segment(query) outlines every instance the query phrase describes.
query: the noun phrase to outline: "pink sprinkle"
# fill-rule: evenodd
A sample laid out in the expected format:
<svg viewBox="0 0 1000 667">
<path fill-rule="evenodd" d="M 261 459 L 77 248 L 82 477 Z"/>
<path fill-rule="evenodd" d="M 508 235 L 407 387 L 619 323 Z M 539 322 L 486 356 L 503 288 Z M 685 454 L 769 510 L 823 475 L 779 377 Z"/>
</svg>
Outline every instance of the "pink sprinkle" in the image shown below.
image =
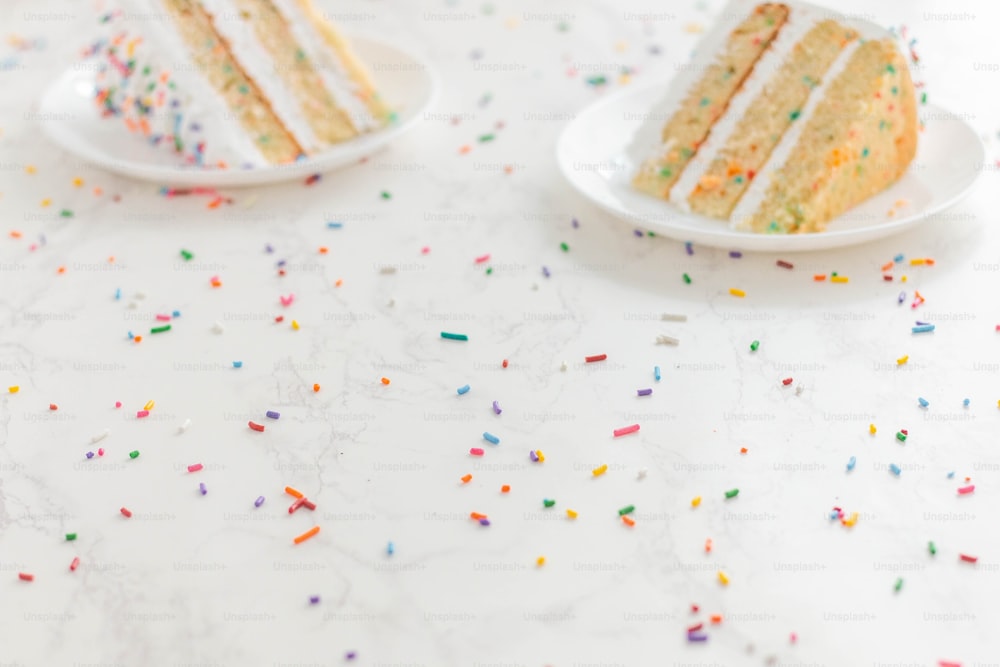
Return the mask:
<svg viewBox="0 0 1000 667">
<path fill-rule="evenodd" d="M 938 662 L 939 667 L 962 667 L 961 663 L 949 661 L 942 660 Z"/>
<path fill-rule="evenodd" d="M 793 632 L 793 633 L 790 634 L 790 642 L 794 645 L 797 641 L 797 634 Z"/>
<path fill-rule="evenodd" d="M 79 557 L 74 557 L 69 567 L 70 571 L 75 571 L 79 565 L 80 561 Z"/>
<path fill-rule="evenodd" d="M 969 486 L 962 487 L 957 490 L 959 494 L 963 495 L 972 493 L 975 489 L 975 485 L 967 485 Z"/>
<path fill-rule="evenodd" d="M 103 456 L 105 452 L 106 451 L 102 448 L 99 448 L 98 450 L 98 454 L 99 456 Z"/>
<path fill-rule="evenodd" d="M 115 408 L 121 408 L 122 406 L 122 402 L 120 401 L 116 401 L 115 404 Z"/>
<path fill-rule="evenodd" d="M 478 264 L 484 263 L 490 259 L 490 254 L 485 254 L 483 255 L 475 258 L 475 263 Z"/>
<path fill-rule="evenodd" d="M 480 448 L 471 448 L 469 451 L 471 455 L 476 456 L 483 456 L 484 454 L 484 449 Z"/>
<path fill-rule="evenodd" d="M 640 428 L 639 424 L 634 424 L 629 426 L 615 429 L 613 433 L 614 437 L 618 437 L 629 434 L 637 432 Z"/>
<path fill-rule="evenodd" d="M 171 317 L 170 315 L 162 314 L 157 314 L 156 316 L 156 320 L 161 321 L 170 321 Z"/>
<path fill-rule="evenodd" d="M 203 465 L 199 463 L 195 464 L 192 464 L 187 467 L 188 472 L 195 472 L 199 471 L 203 469 Z"/>
<path fill-rule="evenodd" d="M 421 253 L 423 254 L 427 254 L 431 251 L 430 247 L 426 246 L 421 249 Z"/>
<path fill-rule="evenodd" d="M 282 305 L 287 307 L 293 302 L 295 297 L 294 294 L 290 294 L 287 296 L 280 296 L 280 301 Z"/>
<path fill-rule="evenodd" d="M 136 414 L 137 419 L 138 418 L 142 418 L 146 417 L 150 414 L 149 410 L 138 410 Z"/>
</svg>

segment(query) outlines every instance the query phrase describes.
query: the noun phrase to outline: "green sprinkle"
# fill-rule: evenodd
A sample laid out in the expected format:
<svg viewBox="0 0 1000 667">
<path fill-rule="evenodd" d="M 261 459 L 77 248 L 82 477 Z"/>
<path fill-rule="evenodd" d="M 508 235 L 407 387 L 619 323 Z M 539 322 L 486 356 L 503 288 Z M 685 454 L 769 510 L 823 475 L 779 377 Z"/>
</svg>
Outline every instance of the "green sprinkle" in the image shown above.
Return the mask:
<svg viewBox="0 0 1000 667">
<path fill-rule="evenodd" d="M 831 277 L 835 277 L 839 274 L 835 271 L 833 272 L 831 272 Z"/>
<path fill-rule="evenodd" d="M 295 56 L 297 61 L 304 61 L 306 58 L 306 54 L 301 48 L 296 50 L 296 56 Z"/>
<path fill-rule="evenodd" d="M 382 199 L 387 200 L 391 199 L 392 195 L 387 191 L 382 191 L 381 194 Z"/>
<path fill-rule="evenodd" d="M 693 153 L 692 149 L 685 147 L 680 150 L 682 151 L 681 152 L 682 156 L 686 158 L 690 157 Z"/>
<path fill-rule="evenodd" d="M 67 533 L 65 536 L 66 541 L 75 541 L 77 538 L 77 534 L 75 533 Z"/>
<path fill-rule="evenodd" d="M 63 209 L 60 213 L 61 218 L 62 217 L 67 218 L 73 217 L 73 214 L 74 215 L 72 211 L 68 209 Z"/>
<path fill-rule="evenodd" d="M 725 492 L 725 498 L 730 499 L 736 497 L 739 493 L 739 488 L 735 488 Z"/>
<path fill-rule="evenodd" d="M 743 179 L 744 180 L 742 175 L 738 175 L 733 178 L 734 182 L 739 184 L 743 183 Z"/>
<path fill-rule="evenodd" d="M 492 141 L 496 138 L 494 134 L 486 134 L 482 135 L 478 138 L 479 143 L 484 143 Z"/>
<path fill-rule="evenodd" d="M 894 589 L 897 593 L 898 592 L 900 591 L 903 585 L 903 580 L 902 578 L 898 578 L 895 583 Z"/>
<path fill-rule="evenodd" d="M 757 351 L 757 348 L 758 350 L 760 344 L 759 340 L 753 340 L 750 346 L 750 350 L 753 351 Z"/>
<path fill-rule="evenodd" d="M 567 32 L 571 25 L 565 22 L 560 22 L 557 27 L 558 31 L 563 32 Z"/>
<path fill-rule="evenodd" d="M 441 331 L 441 338 L 445 339 L 461 341 L 468 341 L 468 336 L 465 334 L 458 334 Z"/>
<path fill-rule="evenodd" d="M 928 550 L 931 555 L 936 555 L 936 547 L 933 541 L 929 541 L 928 544 Z"/>
<path fill-rule="evenodd" d="M 569 247 L 567 243 L 563 242 L 561 244 L 560 242 L 560 247 L 564 252 L 568 252 L 569 251 Z"/>
<path fill-rule="evenodd" d="M 776 221 L 772 220 L 769 225 L 768 227 L 769 231 L 779 231 L 780 227 Z"/>
<path fill-rule="evenodd" d="M 152 92 L 156 87 L 156 83 L 155 81 L 151 81 L 146 87 L 146 91 L 148 92 Z"/>
<path fill-rule="evenodd" d="M 907 435 L 901 432 L 897 432 L 896 437 L 900 442 L 905 442 L 907 438 Z"/>
<path fill-rule="evenodd" d="M 544 498 L 543 503 L 546 508 L 549 508 L 554 506 L 556 501 L 554 500 L 549 499 L 545 499 Z"/>
<path fill-rule="evenodd" d="M 891 91 L 893 95 L 897 95 L 898 93 L 898 87 L 894 86 L 891 89 Z"/>
<path fill-rule="evenodd" d="M 624 516 L 633 513 L 635 509 L 634 505 L 628 505 L 618 510 L 619 516 Z"/>
<path fill-rule="evenodd" d="M 171 330 L 171 324 L 167 324 L 165 325 L 151 328 L 150 333 L 153 334 L 165 332 Z"/>
<path fill-rule="evenodd" d="M 864 149 L 863 147 L 862 156 L 863 158 L 867 157 L 869 154 L 869 150 L 866 146 Z"/>
<path fill-rule="evenodd" d="M 655 233 L 652 231 L 648 231 L 647 233 L 648 237 L 655 237 Z"/>
<path fill-rule="evenodd" d="M 660 171 L 660 176 L 668 178 L 672 176 L 672 171 L 671 169 L 667 167 L 663 167 Z"/>
<path fill-rule="evenodd" d="M 129 455 L 131 459 L 136 459 L 139 455 L 139 450 L 135 450 L 131 452 L 130 451 Z"/>
<path fill-rule="evenodd" d="M 924 104 L 924 106 L 927 102 L 927 94 L 928 93 L 924 92 L 921 97 L 921 104 Z"/>
<path fill-rule="evenodd" d="M 243 94 L 248 94 L 249 92 L 249 88 L 246 84 L 241 84 L 238 88 L 239 92 Z"/>
<path fill-rule="evenodd" d="M 601 75 L 590 77 L 586 80 L 587 84 L 594 86 L 604 85 L 607 81 L 606 77 Z"/>
<path fill-rule="evenodd" d="M 183 248 L 180 252 L 181 255 L 185 261 L 189 261 L 194 258 L 193 257 L 193 253 L 184 249 Z"/>
<path fill-rule="evenodd" d="M 493 271 L 493 269 L 492 267 L 488 267 L 485 272 L 487 276 L 488 275 L 491 275 Z"/>
<path fill-rule="evenodd" d="M 886 66 L 886 71 L 890 73 L 896 73 L 896 69 L 891 63 Z"/>
<path fill-rule="evenodd" d="M 886 121 L 884 120 L 880 120 L 879 128 L 880 130 L 884 130 L 886 126 Z"/>
<path fill-rule="evenodd" d="M 792 121 L 796 120 L 800 117 L 801 113 L 801 110 L 796 109 L 789 113 L 789 119 Z"/>
<path fill-rule="evenodd" d="M 710 103 L 710 99 L 706 97 L 703 97 L 700 101 L 700 106 L 704 107 L 708 105 Z"/>
<path fill-rule="evenodd" d="M 691 284 L 692 280 L 690 276 L 686 273 L 685 272 L 682 276 L 683 279 L 686 284 Z"/>
</svg>

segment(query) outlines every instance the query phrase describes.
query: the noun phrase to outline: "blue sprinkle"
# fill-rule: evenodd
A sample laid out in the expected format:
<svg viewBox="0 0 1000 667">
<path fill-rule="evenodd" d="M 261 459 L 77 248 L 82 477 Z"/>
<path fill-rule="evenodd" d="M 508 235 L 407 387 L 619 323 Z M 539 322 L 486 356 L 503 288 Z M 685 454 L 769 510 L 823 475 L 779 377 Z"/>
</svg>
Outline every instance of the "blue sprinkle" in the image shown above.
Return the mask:
<svg viewBox="0 0 1000 667">
<path fill-rule="evenodd" d="M 573 228 L 579 228 L 579 221 L 575 218 L 573 218 L 571 223 Z"/>
<path fill-rule="evenodd" d="M 270 244 L 266 244 L 265 248 L 265 252 L 269 253 L 273 253 L 274 249 L 272 245 Z"/>
<path fill-rule="evenodd" d="M 275 264 L 280 268 L 284 267 L 287 263 L 287 260 L 284 259 L 281 259 Z"/>
<path fill-rule="evenodd" d="M 387 545 L 387 554 L 390 555 L 390 556 L 394 554 L 394 545 L 392 541 L 389 541 Z"/>
<path fill-rule="evenodd" d="M 689 256 L 694 254 L 693 247 L 693 246 L 691 242 L 685 242 L 685 248 L 686 252 Z"/>
<path fill-rule="evenodd" d="M 343 223 L 341 222 L 340 222 L 331 221 L 327 222 L 327 228 L 334 229 L 338 229 L 343 228 Z"/>
<path fill-rule="evenodd" d="M 899 476 L 902 472 L 900 467 L 897 464 L 893 463 L 889 466 L 890 473 L 891 471 L 894 475 Z"/>
<path fill-rule="evenodd" d="M 925 408 L 929 406 L 929 402 L 925 399 L 921 397 L 918 397 L 918 401 L 921 407 Z"/>
<path fill-rule="evenodd" d="M 494 445 L 498 445 L 500 441 L 498 437 L 488 432 L 483 432 L 483 438 Z"/>
<path fill-rule="evenodd" d="M 904 301 L 906 296 L 906 292 L 905 291 L 901 291 L 898 296 L 898 304 L 902 304 Z"/>
<path fill-rule="evenodd" d="M 660 367 L 658 366 L 654 366 L 654 377 L 655 381 L 660 381 L 661 379 L 661 374 Z"/>
<path fill-rule="evenodd" d="M 936 325 L 930 324 L 923 325 L 917 326 L 912 327 L 912 333 L 916 333 L 933 332 Z"/>
<path fill-rule="evenodd" d="M 963 401 L 963 407 L 968 407 L 970 404 L 970 400 L 969 398 L 965 398 Z"/>
<path fill-rule="evenodd" d="M 846 467 L 847 471 L 851 471 L 855 468 L 856 462 L 856 458 L 855 456 L 851 456 L 848 462 Z"/>
<path fill-rule="evenodd" d="M 952 479 L 953 478 L 955 474 L 954 471 L 952 471 L 946 474 L 948 479 Z"/>
<path fill-rule="evenodd" d="M 240 361 L 233 361 L 232 364 L 234 368 L 241 368 L 244 362 Z"/>
<path fill-rule="evenodd" d="M 175 310 L 173 311 L 172 312 L 172 317 L 175 318 L 182 316 L 179 310 Z"/>
<path fill-rule="evenodd" d="M 551 274 L 549 269 L 545 266 L 542 267 L 542 271 L 543 275 L 547 278 L 550 277 Z"/>
<path fill-rule="evenodd" d="M 275 411 L 269 410 L 264 414 L 269 418 L 274 419 L 279 419 L 280 417 L 280 413 Z"/>
<path fill-rule="evenodd" d="M 836 511 L 831 511 L 830 515 L 830 519 L 833 520 L 837 520 L 840 516 L 838 512 Z"/>
<path fill-rule="evenodd" d="M 470 391 L 471 386 L 467 384 L 457 389 L 457 394 L 462 395 Z"/>
<path fill-rule="evenodd" d="M 115 296 L 113 297 L 117 300 L 120 300 L 121 296 L 121 289 L 119 288 L 117 288 L 115 292 Z"/>
<path fill-rule="evenodd" d="M 894 263 L 899 263 L 903 261 L 904 259 L 904 255 L 902 254 L 897 254 L 893 259 Z"/>
<path fill-rule="evenodd" d="M 132 331 L 128 331 L 128 338 L 131 339 L 129 340 L 134 339 L 134 335 Z"/>
</svg>

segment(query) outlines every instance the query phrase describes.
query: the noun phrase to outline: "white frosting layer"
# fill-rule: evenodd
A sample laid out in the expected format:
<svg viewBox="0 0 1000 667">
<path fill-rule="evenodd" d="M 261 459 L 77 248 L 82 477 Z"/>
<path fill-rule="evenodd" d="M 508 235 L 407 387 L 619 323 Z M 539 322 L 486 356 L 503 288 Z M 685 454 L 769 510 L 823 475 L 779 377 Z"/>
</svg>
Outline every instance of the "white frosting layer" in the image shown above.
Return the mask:
<svg viewBox="0 0 1000 667">
<path fill-rule="evenodd" d="M 337 105 L 346 112 L 355 128 L 359 131 L 374 129 L 381 125 L 380 121 L 373 116 L 366 104 L 358 95 L 360 88 L 350 75 L 334 49 L 328 45 L 321 34 L 316 30 L 308 16 L 302 12 L 296 0 L 270 0 L 288 22 L 293 36 L 303 50 Z"/>
<path fill-rule="evenodd" d="M 167 94 L 168 99 L 178 99 L 181 105 L 176 109 L 171 109 L 168 104 L 156 110 L 156 133 L 173 134 L 175 129 L 172 110 L 181 113 L 181 137 L 187 145 L 205 141 L 204 165 L 212 166 L 221 160 L 236 168 L 248 164 L 265 167 L 268 163 L 238 122 L 234 120 L 226 102 L 214 89 L 191 58 L 185 41 L 174 25 L 170 11 L 160 0 L 119 0 L 123 15 L 115 30 L 125 29 L 131 37 L 142 37 L 142 43 L 137 48 L 137 71 L 148 65 L 155 72 L 168 71 L 175 88 Z M 140 98 L 145 97 L 140 77 L 132 76 L 133 94 Z M 201 127 L 200 131 L 194 132 L 188 129 L 193 123 Z"/>
<path fill-rule="evenodd" d="M 227 41 L 233 56 L 250 79 L 260 88 L 275 114 L 284 126 L 307 152 L 313 152 L 321 146 L 292 90 L 287 87 L 276 69 L 276 63 L 270 54 L 257 38 L 252 22 L 241 17 L 239 8 L 233 0 L 198 0 L 204 9 L 211 15 L 214 27 Z"/>
<path fill-rule="evenodd" d="M 801 115 L 788 129 L 762 168 L 761 173 L 751 183 L 735 207 L 730 217 L 730 227 L 736 229 L 749 229 L 749 222 L 764 200 L 773 173 L 784 166 L 801 135 L 832 82 L 843 72 L 852 56 L 860 46 L 859 40 L 854 40 L 843 49 L 824 76 L 819 86 L 813 89 L 807 103 L 803 108 Z"/>
</svg>

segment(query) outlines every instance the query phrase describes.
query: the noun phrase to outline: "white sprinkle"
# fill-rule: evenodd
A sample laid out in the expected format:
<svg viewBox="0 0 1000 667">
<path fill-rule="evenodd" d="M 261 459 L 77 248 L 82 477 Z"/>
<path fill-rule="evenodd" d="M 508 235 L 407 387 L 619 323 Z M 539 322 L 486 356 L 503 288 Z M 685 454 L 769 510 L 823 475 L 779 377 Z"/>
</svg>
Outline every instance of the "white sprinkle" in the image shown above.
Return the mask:
<svg viewBox="0 0 1000 667">
<path fill-rule="evenodd" d="M 641 480 L 646 478 L 647 473 L 647 469 L 645 468 L 640 468 L 637 473 L 637 479 Z"/>
<path fill-rule="evenodd" d="M 380 273 L 384 275 L 393 274 L 397 271 L 396 267 L 389 265 L 381 266 Z"/>
<path fill-rule="evenodd" d="M 224 329 L 223 325 L 220 322 L 216 321 L 212 327 L 212 331 L 217 334 L 219 334 L 223 333 Z"/>
<path fill-rule="evenodd" d="M 190 427 L 191 423 L 190 417 L 189 419 L 188 417 L 179 427 L 179 433 L 183 433 Z"/>
<path fill-rule="evenodd" d="M 564 372 L 567 370 L 568 366 L 566 361 L 562 361 L 560 368 L 560 370 Z"/>
<path fill-rule="evenodd" d="M 91 437 L 91 444 L 96 443 L 101 441 L 105 439 L 110 433 L 110 428 L 105 428 L 102 432 L 95 435 Z"/>
<path fill-rule="evenodd" d="M 387 304 L 388 307 L 392 307 L 394 306 L 396 302 L 394 298 L 390 298 Z"/>
<path fill-rule="evenodd" d="M 144 292 L 140 291 L 135 293 L 135 298 L 141 300 L 146 298 L 146 294 Z"/>
<path fill-rule="evenodd" d="M 659 335 L 656 339 L 656 344 L 662 344 L 679 345 L 679 339 L 670 336 L 664 335 Z"/>
<path fill-rule="evenodd" d="M 660 316 L 662 321 L 667 321 L 684 322 L 687 320 L 687 316 L 682 314 L 674 314 L 664 313 Z"/>
<path fill-rule="evenodd" d="M 804 389 L 804 385 L 799 384 L 798 386 L 797 384 L 795 391 L 796 395 L 800 395 Z"/>
<path fill-rule="evenodd" d="M 537 291 L 539 288 L 539 287 L 538 283 L 533 283 L 532 285 L 532 289 L 533 291 Z"/>
</svg>

